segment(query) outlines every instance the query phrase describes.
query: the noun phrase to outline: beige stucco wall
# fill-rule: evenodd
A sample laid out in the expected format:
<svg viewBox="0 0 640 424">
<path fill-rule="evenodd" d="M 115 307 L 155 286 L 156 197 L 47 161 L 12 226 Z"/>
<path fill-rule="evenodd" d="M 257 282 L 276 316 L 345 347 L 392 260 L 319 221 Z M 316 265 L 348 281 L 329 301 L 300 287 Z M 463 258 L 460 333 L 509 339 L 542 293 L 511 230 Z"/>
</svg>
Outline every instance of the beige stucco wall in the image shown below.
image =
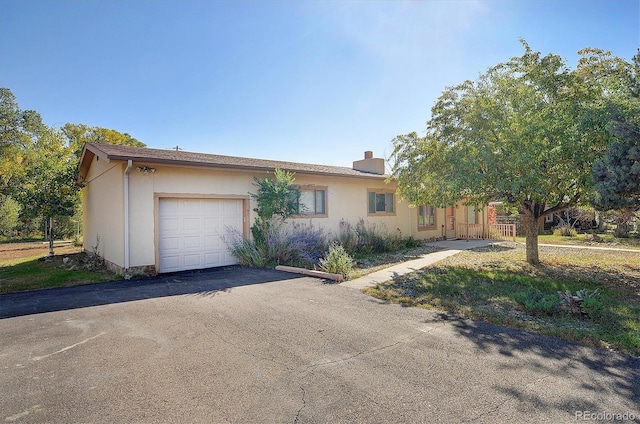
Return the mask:
<svg viewBox="0 0 640 424">
<path fill-rule="evenodd" d="M 129 264 L 131 268 L 154 266 L 157 260 L 157 204 L 161 197 L 229 197 L 246 199 L 246 217 L 245 230 L 255 219 L 254 202 L 249 200 L 249 194 L 256 191 L 253 181 L 253 177 L 264 178 L 265 174 L 237 170 L 138 163 L 134 162 L 129 174 Z M 417 207 L 410 207 L 406 201 L 396 202 L 395 215 L 368 215 L 368 190 L 395 189 L 395 182 L 388 184 L 381 178 L 354 178 L 338 176 L 308 175 L 298 173 L 296 177 L 296 184 L 303 186 L 315 185 L 327 189 L 327 217 L 301 217 L 291 218 L 291 222 L 305 223 L 324 228 L 325 232 L 331 236 L 339 235 L 341 221 L 346 220 L 354 226 L 361 218 L 378 229 L 395 233 L 398 229 L 403 236 L 411 236 L 418 239 L 428 239 L 442 236 L 442 225 L 446 224 L 445 209 L 436 209 L 436 228 L 428 231 L 418 231 Z M 101 248 L 106 260 L 124 267 L 123 175 L 126 164 L 94 160 L 87 178 L 88 184 L 84 190 L 85 218 L 85 248 L 89 249 L 100 233 Z M 464 222 L 466 209 L 462 206 L 455 210 L 456 222 Z M 141 173 L 136 169 L 146 165 L 154 168 L 155 172 Z"/>
<path fill-rule="evenodd" d="M 387 185 L 383 179 L 366 179 L 342 177 L 306 175 L 298 174 L 295 182 L 302 186 L 315 185 L 327 188 L 327 217 L 313 218 L 302 217 L 292 218 L 292 221 L 308 223 L 324 228 L 326 232 L 336 236 L 340 233 L 340 221 L 344 220 L 354 225 L 362 218 L 368 223 L 375 224 L 377 229 L 395 233 L 399 228 L 403 235 L 410 235 L 412 230 L 410 226 L 410 211 L 406 202 L 396 203 L 394 215 L 368 215 L 368 190 L 395 190 L 395 181 Z"/>
<path fill-rule="evenodd" d="M 94 157 L 85 181 L 85 185 L 82 190 L 83 200 L 83 248 L 92 253 L 97 244 L 99 252 L 105 260 L 120 266 L 124 264 L 123 186 L 123 179 L 124 167 L 122 163 L 107 162 Z"/>
</svg>

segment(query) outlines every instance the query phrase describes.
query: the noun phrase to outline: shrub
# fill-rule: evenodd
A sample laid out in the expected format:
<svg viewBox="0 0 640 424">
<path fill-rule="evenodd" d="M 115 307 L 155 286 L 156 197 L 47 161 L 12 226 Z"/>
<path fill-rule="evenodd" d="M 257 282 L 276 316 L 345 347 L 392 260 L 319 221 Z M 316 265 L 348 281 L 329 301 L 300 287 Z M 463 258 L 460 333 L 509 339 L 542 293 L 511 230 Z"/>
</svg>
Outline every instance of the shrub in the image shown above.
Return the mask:
<svg viewBox="0 0 640 424">
<path fill-rule="evenodd" d="M 560 302 L 556 294 L 544 294 L 539 289 L 531 288 L 526 292 L 514 293 L 514 300 L 522 305 L 527 313 L 537 316 L 549 316 L 554 314 L 557 312 Z"/>
<path fill-rule="evenodd" d="M 343 246 L 344 249 L 351 252 L 355 252 L 357 245 L 357 237 L 350 223 L 343 219 L 340 222 L 340 231 L 338 237 L 338 243 Z"/>
<path fill-rule="evenodd" d="M 286 226 L 283 220 L 274 220 L 276 222 L 269 226 L 269 230 L 267 234 L 265 255 L 267 259 L 267 263 L 271 265 L 285 264 L 296 266 L 312 266 L 319 263 L 320 259 L 326 250 L 326 238 L 323 229 L 298 223 Z"/>
<path fill-rule="evenodd" d="M 325 257 L 320 259 L 320 267 L 323 271 L 336 274 L 341 274 L 347 279 L 353 268 L 353 260 L 349 254 L 346 251 L 343 246 L 335 242 L 330 245 L 328 252 Z"/>
<path fill-rule="evenodd" d="M 316 228 L 312 225 L 307 225 L 299 223 L 294 223 L 290 228 L 290 236 L 294 249 L 295 255 L 293 259 L 303 265 L 313 265 L 318 264 L 321 258 L 327 250 L 327 238 L 322 228 Z"/>
<path fill-rule="evenodd" d="M 557 236 L 560 236 L 573 237 L 577 235 L 577 231 L 575 229 L 568 225 L 563 225 L 555 228 L 553 234 Z"/>
<path fill-rule="evenodd" d="M 593 319 L 597 320 L 603 318 L 605 310 L 604 305 L 600 300 L 594 297 L 588 297 L 583 300 L 582 307 L 583 312 L 588 316 Z"/>
<path fill-rule="evenodd" d="M 283 264 L 295 266 L 312 266 L 318 263 L 326 249 L 326 239 L 323 229 L 296 223 L 288 226 L 281 217 L 264 221 L 260 226 L 252 226 L 253 240 L 247 239 L 235 229 L 228 229 L 228 234 L 223 239 L 229 246 L 231 252 L 241 265 L 261 267 L 278 265 Z"/>
<path fill-rule="evenodd" d="M 340 233 L 338 237 L 338 242 L 344 247 L 346 251 L 352 254 L 366 254 L 383 253 L 395 251 L 407 248 L 413 248 L 419 246 L 421 242 L 411 237 L 403 237 L 399 229 L 394 234 L 389 234 L 384 226 L 379 227 L 374 223 L 368 223 L 361 219 L 353 226 L 343 219 L 340 224 Z"/>
<path fill-rule="evenodd" d="M 598 318 L 602 316 L 604 311 L 604 305 L 596 297 L 599 293 L 599 289 L 592 290 L 583 289 L 576 291 L 576 295 L 574 295 L 568 290 L 564 292 L 558 290 L 558 295 L 561 300 L 561 305 L 569 310 L 573 314 L 579 314 L 582 316 L 587 316 L 593 318 Z"/>
<path fill-rule="evenodd" d="M 266 266 L 266 259 L 254 241 L 244 237 L 243 234 L 234 229 L 227 228 L 227 233 L 223 238 L 224 242 L 228 245 L 231 253 L 238 261 L 240 265 L 247 266 L 262 267 Z"/>
</svg>

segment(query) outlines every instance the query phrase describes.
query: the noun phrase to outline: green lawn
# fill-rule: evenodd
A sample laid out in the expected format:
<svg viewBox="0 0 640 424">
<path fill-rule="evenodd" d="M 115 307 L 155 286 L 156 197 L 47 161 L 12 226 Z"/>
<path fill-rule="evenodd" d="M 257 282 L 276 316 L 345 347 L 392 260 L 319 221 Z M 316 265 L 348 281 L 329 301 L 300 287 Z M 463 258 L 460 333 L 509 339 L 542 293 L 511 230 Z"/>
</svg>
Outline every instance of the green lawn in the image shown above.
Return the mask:
<svg viewBox="0 0 640 424">
<path fill-rule="evenodd" d="M 66 256 L 71 260 L 67 264 L 63 264 L 63 256 L 55 256 L 50 260 L 45 261 L 41 254 L 27 257 L 0 260 L 0 293 L 6 293 L 49 288 L 70 286 L 116 280 L 121 277 L 104 270 L 92 271 L 85 269 L 82 263 L 84 253 L 76 253 Z"/>
<path fill-rule="evenodd" d="M 540 248 L 541 265 L 536 267 L 526 264 L 523 246 L 512 244 L 463 252 L 433 266 L 366 290 L 365 292 L 378 298 L 413 306 L 423 307 L 470 319 L 482 320 L 515 328 L 533 331 L 593 346 L 611 348 L 640 356 L 640 252 L 622 252 L 581 250 L 562 248 Z M 573 294 L 582 289 L 599 292 L 595 299 L 586 303 L 589 316 L 573 315 L 559 305 L 560 299 L 556 292 L 570 290 Z"/>
</svg>

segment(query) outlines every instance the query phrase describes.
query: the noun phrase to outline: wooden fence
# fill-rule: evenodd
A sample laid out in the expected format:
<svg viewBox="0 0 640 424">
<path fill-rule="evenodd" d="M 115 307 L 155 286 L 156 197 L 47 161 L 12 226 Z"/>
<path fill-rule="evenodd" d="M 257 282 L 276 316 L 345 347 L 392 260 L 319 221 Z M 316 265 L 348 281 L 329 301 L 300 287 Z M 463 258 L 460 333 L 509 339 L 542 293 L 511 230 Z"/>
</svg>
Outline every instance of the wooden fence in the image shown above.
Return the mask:
<svg viewBox="0 0 640 424">
<path fill-rule="evenodd" d="M 516 235 L 516 224 L 490 224 L 492 225 L 474 224 L 458 223 L 456 229 L 456 238 L 461 239 L 482 239 L 505 240 L 510 240 L 515 241 Z"/>
</svg>

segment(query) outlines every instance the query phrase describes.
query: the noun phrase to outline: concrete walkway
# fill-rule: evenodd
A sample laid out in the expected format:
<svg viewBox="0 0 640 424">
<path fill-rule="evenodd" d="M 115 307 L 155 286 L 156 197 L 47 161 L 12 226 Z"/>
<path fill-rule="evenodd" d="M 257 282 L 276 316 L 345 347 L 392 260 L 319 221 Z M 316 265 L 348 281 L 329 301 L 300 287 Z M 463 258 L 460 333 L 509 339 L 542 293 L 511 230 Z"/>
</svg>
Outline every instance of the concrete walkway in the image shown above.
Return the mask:
<svg viewBox="0 0 640 424">
<path fill-rule="evenodd" d="M 401 263 L 369 274 L 358 278 L 341 283 L 340 285 L 357 289 L 361 289 L 372 286 L 390 280 L 394 277 L 410 273 L 431 265 L 448 257 L 469 249 L 488 246 L 492 244 L 499 243 L 499 241 L 481 240 L 472 240 L 468 241 L 458 240 L 448 240 L 428 244 L 443 248 L 443 250 L 424 255 L 420 258 Z"/>
</svg>

